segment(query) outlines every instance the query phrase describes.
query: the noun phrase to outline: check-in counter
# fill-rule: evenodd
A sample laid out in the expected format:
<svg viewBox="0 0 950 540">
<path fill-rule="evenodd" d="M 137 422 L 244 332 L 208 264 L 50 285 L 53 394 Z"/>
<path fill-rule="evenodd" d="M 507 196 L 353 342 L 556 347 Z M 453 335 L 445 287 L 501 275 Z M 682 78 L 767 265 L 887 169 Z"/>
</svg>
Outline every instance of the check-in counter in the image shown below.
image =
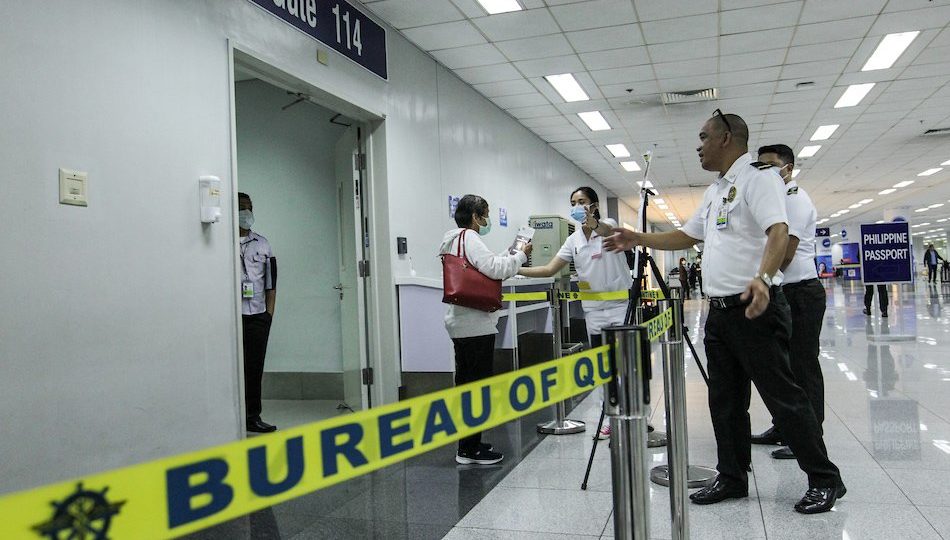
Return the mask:
<svg viewBox="0 0 950 540">
<path fill-rule="evenodd" d="M 397 295 L 398 299 L 401 364 L 403 372 L 455 372 L 453 346 L 444 326 L 444 317 L 448 306 L 442 302 L 443 291 L 441 279 L 414 277 L 396 279 Z M 513 356 L 514 368 L 518 368 L 518 336 L 530 332 L 551 333 L 550 304 L 546 301 L 506 302 L 498 313 L 499 317 L 498 326 L 499 333 L 496 339 L 496 348 L 510 350 Z M 502 282 L 503 293 L 545 291 L 551 289 L 553 278 L 526 278 L 516 277 Z"/>
</svg>

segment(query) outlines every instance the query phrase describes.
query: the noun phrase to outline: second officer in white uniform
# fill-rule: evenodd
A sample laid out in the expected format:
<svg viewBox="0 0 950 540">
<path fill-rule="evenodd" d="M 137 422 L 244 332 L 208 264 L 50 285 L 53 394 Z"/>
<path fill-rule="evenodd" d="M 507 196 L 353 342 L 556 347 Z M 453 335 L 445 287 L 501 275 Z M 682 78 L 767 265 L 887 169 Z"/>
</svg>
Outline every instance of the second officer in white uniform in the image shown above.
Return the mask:
<svg viewBox="0 0 950 540">
<path fill-rule="evenodd" d="M 750 382 L 754 383 L 777 425 L 808 477 L 809 489 L 794 507 L 797 512 L 809 514 L 829 511 L 845 492 L 838 468 L 828 459 L 820 428 L 805 392 L 797 385 L 789 364 L 790 314 L 780 284 L 779 270 L 789 238 L 783 181 L 771 165 L 753 161 L 748 151 L 748 126 L 738 115 L 723 115 L 718 109 L 699 131 L 701 146 L 697 149 L 703 169 L 719 172 L 719 178 L 706 190 L 702 204 L 682 229 L 663 233 L 640 233 L 617 228 L 606 243 L 610 249 L 628 249 L 636 245 L 669 250 L 686 249 L 700 241 L 705 241 L 704 262 L 705 284 L 710 303 L 704 339 L 709 375 L 709 404 L 717 445 L 719 473 L 714 484 L 689 496 L 695 504 L 711 504 L 748 495 L 747 466 L 751 458 L 749 409 L 751 395 Z"/>
</svg>

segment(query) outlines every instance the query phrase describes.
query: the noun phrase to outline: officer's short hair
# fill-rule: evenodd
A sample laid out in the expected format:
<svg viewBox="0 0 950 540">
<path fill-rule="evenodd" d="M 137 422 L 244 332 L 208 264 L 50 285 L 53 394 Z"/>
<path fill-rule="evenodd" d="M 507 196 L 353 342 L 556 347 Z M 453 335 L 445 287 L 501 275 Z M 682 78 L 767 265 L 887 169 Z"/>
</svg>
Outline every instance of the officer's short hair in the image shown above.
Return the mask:
<svg viewBox="0 0 950 540">
<path fill-rule="evenodd" d="M 474 216 L 483 216 L 488 211 L 488 204 L 486 200 L 479 196 L 471 194 L 467 194 L 460 199 L 455 210 L 454 219 L 457 225 L 462 228 L 466 228 L 472 223 Z"/>
<path fill-rule="evenodd" d="M 728 113 L 722 113 L 719 117 L 713 116 L 717 121 L 715 123 L 719 128 L 720 132 L 729 131 L 734 139 L 737 139 L 747 146 L 749 138 L 749 130 L 746 122 L 739 115 Z"/>
<path fill-rule="evenodd" d="M 767 145 L 763 146 L 758 149 L 758 156 L 767 153 L 775 153 L 785 166 L 789 164 L 794 165 L 795 161 L 795 156 L 793 151 L 789 146 L 782 144 L 777 144 L 773 145 Z"/>
<path fill-rule="evenodd" d="M 252 201 L 249 195 L 243 192 L 238 192 L 238 197 L 239 201 L 243 199 L 247 200 L 248 202 L 252 204 Z"/>
</svg>

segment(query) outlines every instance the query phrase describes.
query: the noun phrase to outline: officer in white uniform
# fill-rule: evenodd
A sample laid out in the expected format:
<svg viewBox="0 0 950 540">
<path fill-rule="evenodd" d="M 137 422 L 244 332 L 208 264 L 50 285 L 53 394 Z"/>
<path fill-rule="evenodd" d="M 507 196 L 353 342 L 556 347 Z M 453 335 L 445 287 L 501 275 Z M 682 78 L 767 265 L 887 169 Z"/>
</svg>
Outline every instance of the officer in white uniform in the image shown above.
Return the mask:
<svg viewBox="0 0 950 540">
<path fill-rule="evenodd" d="M 273 432 L 278 428 L 262 421 L 261 386 L 267 345 L 276 302 L 277 264 L 270 245 L 265 237 L 250 230 L 254 222 L 252 201 L 246 193 L 239 193 L 239 218 L 241 270 L 241 287 L 244 354 L 245 396 L 247 431 L 259 433 Z"/>
<path fill-rule="evenodd" d="M 805 189 L 798 185 L 791 175 L 794 168 L 794 152 L 785 144 L 762 146 L 758 151 L 759 161 L 776 166 L 785 183 L 786 193 L 786 205 L 789 227 L 789 241 L 782 267 L 783 275 L 783 291 L 791 311 L 792 333 L 790 343 L 790 355 L 791 367 L 797 383 L 803 388 L 808 396 L 819 425 L 824 421 L 824 385 L 819 359 L 819 338 L 826 305 L 826 293 L 819 281 L 814 260 L 815 252 L 814 245 L 817 215 L 816 209 Z M 765 432 L 752 438 L 753 444 L 782 444 L 781 433 L 773 426 Z M 794 453 L 787 446 L 771 453 L 772 457 L 778 459 L 795 459 Z"/>
<path fill-rule="evenodd" d="M 750 381 L 754 383 L 777 425 L 808 477 L 809 489 L 794 509 L 807 514 L 829 511 L 845 491 L 838 469 L 828 458 L 817 420 L 805 392 L 796 383 L 789 363 L 790 313 L 781 288 L 780 266 L 789 240 L 784 186 L 776 168 L 754 161 L 748 153 L 748 126 L 738 115 L 723 115 L 717 110 L 701 129 L 698 153 L 703 169 L 720 172 L 720 176 L 706 191 L 702 205 L 681 230 L 650 234 L 619 229 L 605 242 L 610 249 L 629 249 L 637 245 L 666 250 L 686 249 L 700 241 L 705 241 L 704 260 L 705 284 L 711 307 L 704 328 L 709 377 L 709 405 L 717 441 L 719 474 L 713 485 L 690 495 L 695 504 L 710 504 L 748 496 L 747 466 L 751 462 L 749 405 L 751 396 Z"/>
</svg>

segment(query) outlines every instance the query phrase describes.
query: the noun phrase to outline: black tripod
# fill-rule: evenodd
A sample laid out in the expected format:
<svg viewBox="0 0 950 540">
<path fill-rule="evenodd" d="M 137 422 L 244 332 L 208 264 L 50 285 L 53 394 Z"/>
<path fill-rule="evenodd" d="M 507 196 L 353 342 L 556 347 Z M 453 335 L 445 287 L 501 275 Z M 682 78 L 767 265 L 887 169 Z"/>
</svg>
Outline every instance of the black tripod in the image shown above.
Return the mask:
<svg viewBox="0 0 950 540">
<path fill-rule="evenodd" d="M 636 308 L 640 305 L 646 279 L 646 269 L 648 262 L 664 298 L 670 298 L 670 290 L 654 260 L 645 247 L 641 246 L 636 252 L 634 263 L 635 278 L 630 290 L 625 322 L 626 326 L 633 323 Z M 606 412 L 604 404 L 602 409 L 596 430 L 593 437 L 593 443 L 581 489 L 586 490 L 591 470 Z M 688 338 L 688 328 L 684 322 L 683 327 L 684 340 L 689 348 L 706 385 L 709 383 L 708 376 L 692 343 Z M 641 191 L 640 220 L 641 231 L 646 231 L 646 209 L 648 205 L 649 196 L 656 194 L 644 187 Z M 647 165 L 644 177 L 646 179 L 649 172 L 650 162 L 648 155 L 644 155 Z M 645 180 L 643 185 L 648 185 Z"/>
</svg>

